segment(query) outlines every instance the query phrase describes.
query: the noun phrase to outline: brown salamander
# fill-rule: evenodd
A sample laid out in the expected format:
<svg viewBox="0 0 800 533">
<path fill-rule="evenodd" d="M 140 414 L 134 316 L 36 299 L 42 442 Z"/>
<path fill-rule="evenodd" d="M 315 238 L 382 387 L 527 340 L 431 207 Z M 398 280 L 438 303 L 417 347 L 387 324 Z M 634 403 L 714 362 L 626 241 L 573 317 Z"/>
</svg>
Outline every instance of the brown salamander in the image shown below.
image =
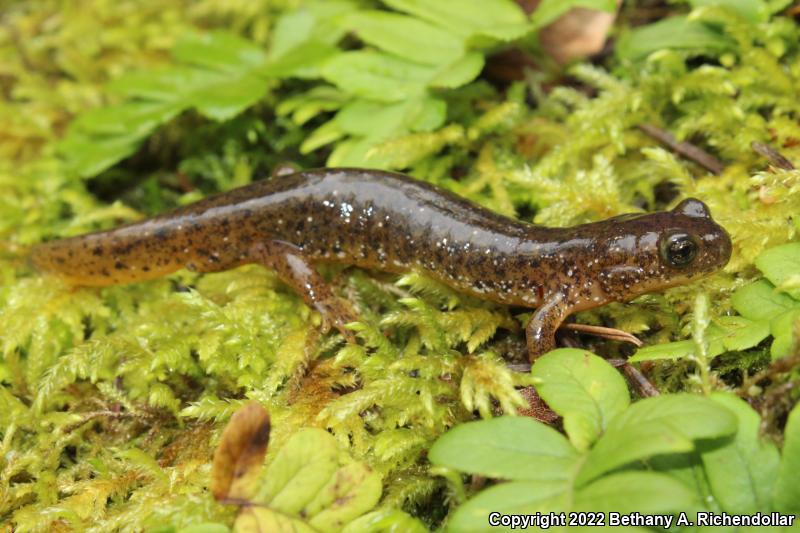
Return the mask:
<svg viewBox="0 0 800 533">
<path fill-rule="evenodd" d="M 163 276 L 184 267 L 198 272 L 214 272 L 256 262 L 272 269 L 322 314 L 326 327 L 332 325 L 352 341 L 352 333 L 343 326 L 355 318 L 348 304 L 335 296 L 313 267 L 317 262 L 334 262 L 393 272 L 418 270 L 458 290 L 500 303 L 537 308 L 526 328 L 528 349 L 531 359 L 553 348 L 555 331 L 569 314 L 686 282 L 715 271 L 728 262 L 732 244 L 726 231 L 713 221 L 704 203 L 687 198 L 671 211 L 622 216 L 569 228 L 547 228 L 504 217 L 438 188 L 400 174 L 373 170 L 340 168 L 301 171 L 252 184 L 196 202 L 163 215 L 110 230 L 45 243 L 33 249 L 32 260 L 39 270 L 59 274 L 76 285 L 95 286 L 132 282 Z"/>
</svg>

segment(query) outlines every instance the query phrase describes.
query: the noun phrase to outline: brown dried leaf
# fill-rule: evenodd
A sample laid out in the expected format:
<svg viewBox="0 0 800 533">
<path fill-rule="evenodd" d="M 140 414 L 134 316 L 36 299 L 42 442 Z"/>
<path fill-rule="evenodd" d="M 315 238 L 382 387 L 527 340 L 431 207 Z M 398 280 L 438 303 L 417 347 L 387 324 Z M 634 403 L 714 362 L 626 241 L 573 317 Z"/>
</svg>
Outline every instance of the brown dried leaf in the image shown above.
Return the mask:
<svg viewBox="0 0 800 533">
<path fill-rule="evenodd" d="M 580 7 L 575 7 L 541 30 L 539 34 L 540 43 L 545 52 L 561 65 L 596 54 L 602 50 L 608 33 L 616 17 L 616 13 L 608 13 Z M 529 14 L 536 10 L 541 0 L 517 0 L 518 4 Z M 617 0 L 618 8 L 622 1 Z"/>
<path fill-rule="evenodd" d="M 216 500 L 248 499 L 255 491 L 254 484 L 262 467 L 268 443 L 270 431 L 270 418 L 266 410 L 256 402 L 250 402 L 235 413 L 224 430 L 213 459 L 211 489 Z"/>
<path fill-rule="evenodd" d="M 608 33 L 616 17 L 616 13 L 608 13 L 579 7 L 572 9 L 557 20 L 541 30 L 539 37 L 542 48 L 556 61 L 562 65 L 576 59 L 581 59 L 596 54 L 602 50 Z"/>
</svg>

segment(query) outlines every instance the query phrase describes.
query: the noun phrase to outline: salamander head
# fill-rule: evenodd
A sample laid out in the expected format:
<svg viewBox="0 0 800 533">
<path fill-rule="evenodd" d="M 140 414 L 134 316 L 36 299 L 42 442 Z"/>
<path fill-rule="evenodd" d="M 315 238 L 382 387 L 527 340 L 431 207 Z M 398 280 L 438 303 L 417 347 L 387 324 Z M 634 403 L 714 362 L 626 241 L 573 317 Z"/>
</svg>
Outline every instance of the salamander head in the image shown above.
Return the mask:
<svg viewBox="0 0 800 533">
<path fill-rule="evenodd" d="M 600 273 L 601 286 L 608 300 L 628 300 L 638 295 L 682 284 L 707 275 L 723 267 L 729 260 L 731 253 L 731 240 L 726 231 L 713 220 L 707 206 L 699 200 L 689 199 L 683 201 L 671 211 L 654 213 L 608 221 L 609 226 L 605 230 L 605 243 L 600 246 L 604 253 L 599 262 L 602 266 Z"/>
</svg>

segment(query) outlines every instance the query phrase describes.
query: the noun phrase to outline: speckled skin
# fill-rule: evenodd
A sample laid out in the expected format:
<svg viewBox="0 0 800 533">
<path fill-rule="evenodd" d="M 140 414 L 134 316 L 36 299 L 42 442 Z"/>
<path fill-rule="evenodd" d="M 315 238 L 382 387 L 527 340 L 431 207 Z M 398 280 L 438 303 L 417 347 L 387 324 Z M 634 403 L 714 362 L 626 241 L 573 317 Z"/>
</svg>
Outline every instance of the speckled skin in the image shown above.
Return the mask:
<svg viewBox="0 0 800 533">
<path fill-rule="evenodd" d="M 347 303 L 335 297 L 314 269 L 314 262 L 338 262 L 387 271 L 418 270 L 458 290 L 501 303 L 537 308 L 526 329 L 531 359 L 553 348 L 555 331 L 569 314 L 615 301 L 626 301 L 640 294 L 680 284 L 715 271 L 728 261 L 732 247 L 727 233 L 712 220 L 706 206 L 699 200 L 687 199 L 671 211 L 621 217 L 568 228 L 547 228 L 504 217 L 442 190 L 400 174 L 362 169 L 322 169 L 302 171 L 245 186 L 154 218 L 105 231 L 47 243 L 33 249 L 32 260 L 40 271 L 57 273 L 77 285 L 100 286 L 156 278 L 184 267 L 201 272 L 221 271 L 247 263 L 259 263 L 273 269 L 323 315 L 327 326 L 334 326 L 351 338 L 344 325 L 355 318 Z M 697 244 L 697 253 L 690 265 L 672 267 L 663 256 L 663 240 L 676 232 L 687 232 Z"/>
</svg>

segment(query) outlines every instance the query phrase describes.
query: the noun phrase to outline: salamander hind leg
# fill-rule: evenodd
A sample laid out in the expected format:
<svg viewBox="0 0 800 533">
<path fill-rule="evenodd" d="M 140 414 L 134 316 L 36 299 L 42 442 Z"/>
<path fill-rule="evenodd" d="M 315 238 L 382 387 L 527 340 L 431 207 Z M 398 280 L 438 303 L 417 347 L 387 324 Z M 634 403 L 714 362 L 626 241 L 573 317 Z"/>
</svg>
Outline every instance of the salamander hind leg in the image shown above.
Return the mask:
<svg viewBox="0 0 800 533">
<path fill-rule="evenodd" d="M 546 300 L 535 312 L 526 326 L 526 336 L 529 359 L 532 362 L 541 355 L 555 348 L 555 333 L 569 313 L 569 308 L 563 294 L 557 293 Z"/>
<path fill-rule="evenodd" d="M 336 329 L 351 343 L 355 342 L 354 332 L 344 327 L 349 323 L 357 320 L 357 316 L 348 302 L 336 296 L 331 288 L 319 274 L 309 260 L 297 246 L 280 241 L 267 241 L 256 245 L 252 252 L 252 259 L 268 268 L 274 270 L 280 279 L 302 296 L 306 304 L 318 311 L 321 315 L 323 320 L 322 330 L 326 333 L 332 326 Z"/>
</svg>

